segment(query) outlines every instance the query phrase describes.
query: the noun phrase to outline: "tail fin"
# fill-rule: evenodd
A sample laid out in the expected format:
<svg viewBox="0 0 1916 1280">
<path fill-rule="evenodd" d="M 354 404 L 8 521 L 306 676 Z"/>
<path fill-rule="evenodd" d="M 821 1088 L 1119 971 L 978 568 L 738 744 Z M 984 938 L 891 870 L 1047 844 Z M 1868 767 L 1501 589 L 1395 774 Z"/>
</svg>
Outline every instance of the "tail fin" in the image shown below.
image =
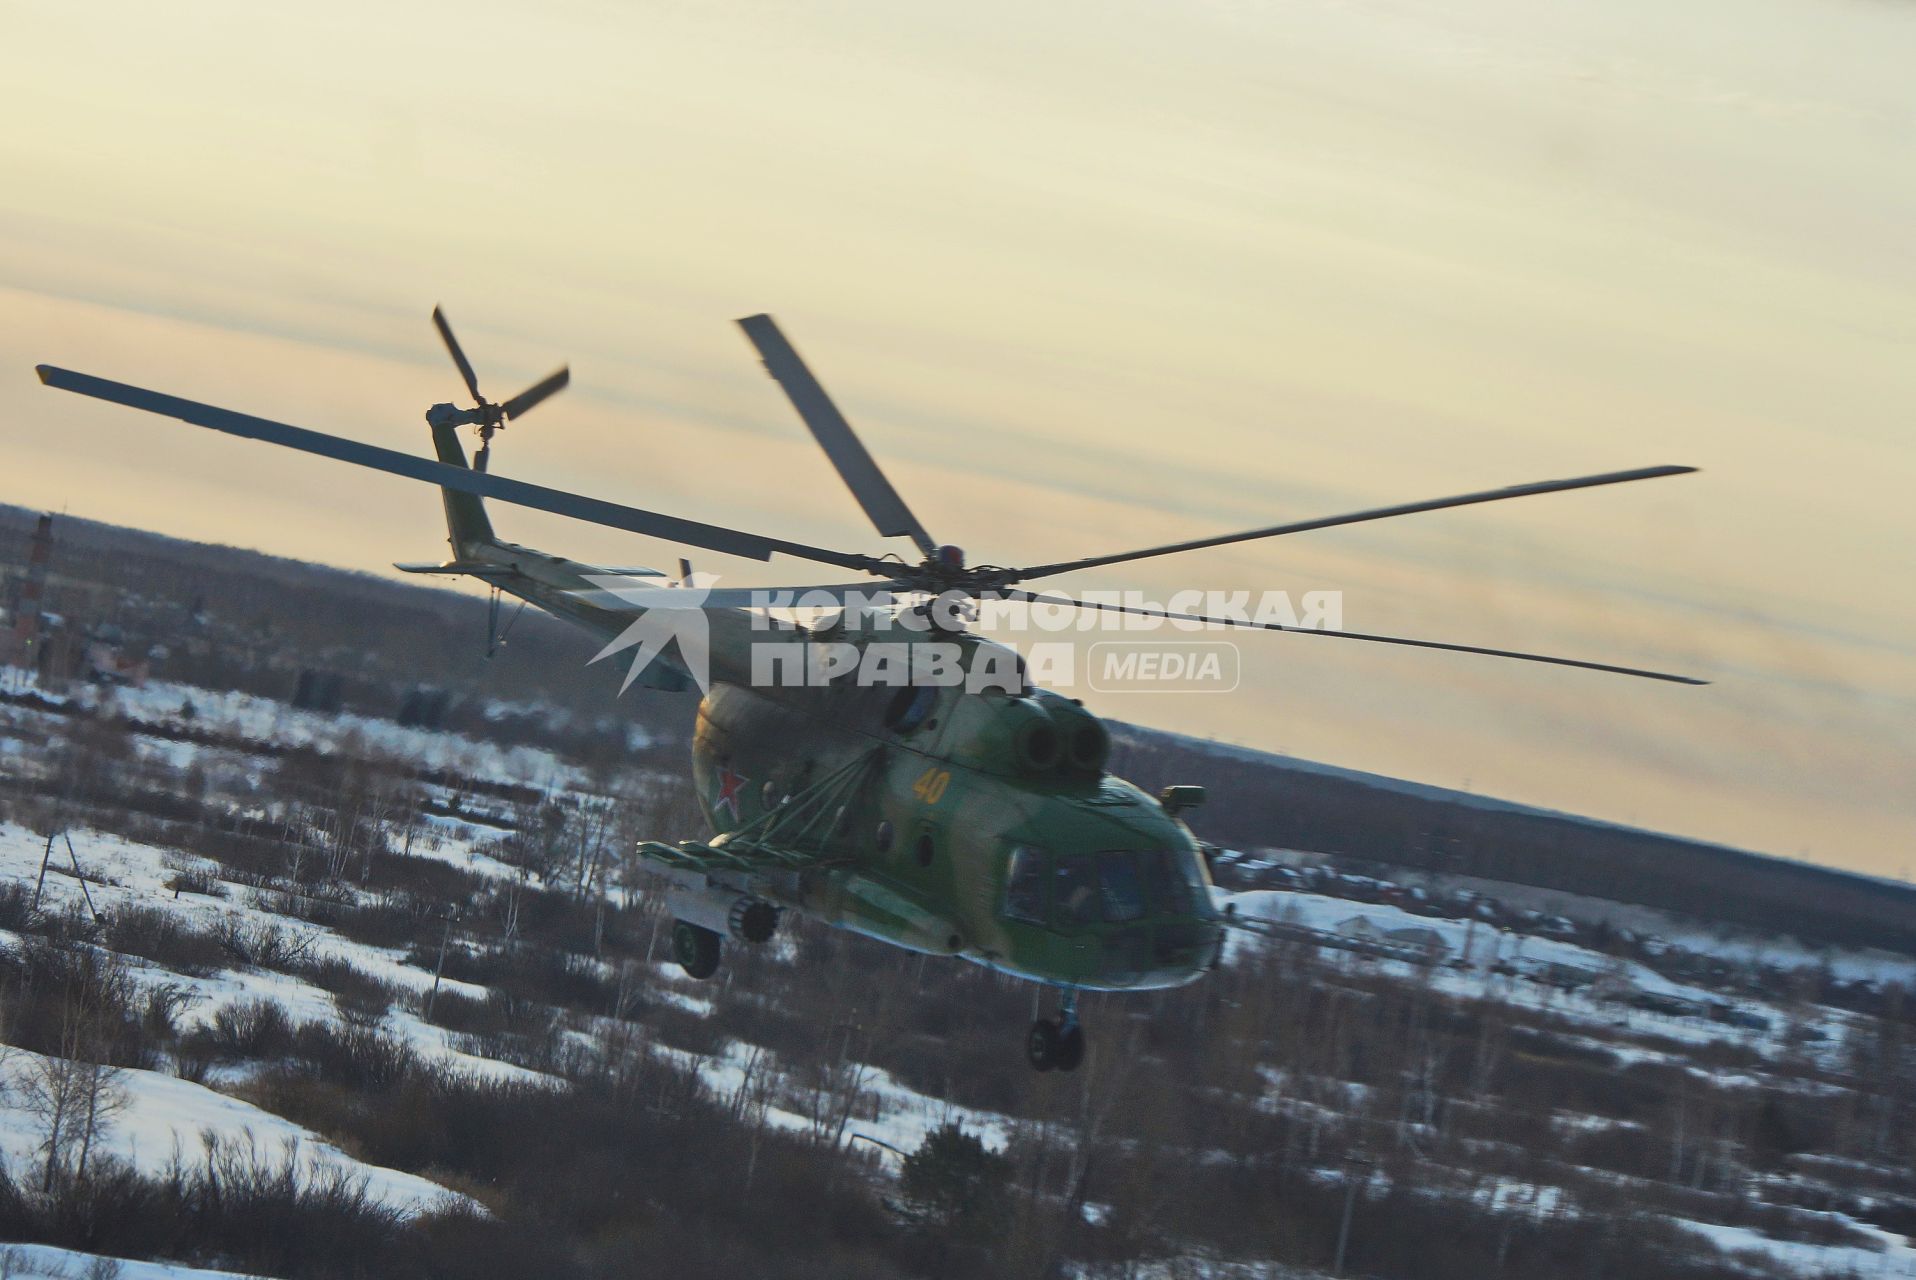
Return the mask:
<svg viewBox="0 0 1916 1280">
<path fill-rule="evenodd" d="M 496 539 L 482 500 L 478 495 L 447 489 L 441 489 L 449 531 L 449 539 L 455 559 L 466 559 L 476 547 L 491 543 Z M 434 423 L 431 428 L 438 459 L 445 464 L 469 470 L 467 457 L 454 424 Z"/>
</svg>

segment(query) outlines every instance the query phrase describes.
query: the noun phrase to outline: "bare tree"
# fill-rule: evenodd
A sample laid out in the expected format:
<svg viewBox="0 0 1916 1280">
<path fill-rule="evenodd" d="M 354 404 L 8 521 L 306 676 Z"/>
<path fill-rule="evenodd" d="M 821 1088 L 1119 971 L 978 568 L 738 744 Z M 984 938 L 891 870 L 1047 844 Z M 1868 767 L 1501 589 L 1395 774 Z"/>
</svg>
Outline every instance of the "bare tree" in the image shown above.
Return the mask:
<svg viewBox="0 0 1916 1280">
<path fill-rule="evenodd" d="M 41 1191 L 49 1191 L 69 1177 L 84 1178 L 94 1145 L 128 1101 L 120 1070 L 99 1061 L 106 1055 L 102 1022 L 111 1012 L 101 1006 L 113 974 L 97 972 L 106 962 L 90 951 L 75 959 L 77 970 L 64 986 L 58 1055 L 34 1055 L 24 1060 L 15 1080 L 25 1110 L 36 1118 L 41 1131 L 39 1149 L 42 1159 Z"/>
</svg>

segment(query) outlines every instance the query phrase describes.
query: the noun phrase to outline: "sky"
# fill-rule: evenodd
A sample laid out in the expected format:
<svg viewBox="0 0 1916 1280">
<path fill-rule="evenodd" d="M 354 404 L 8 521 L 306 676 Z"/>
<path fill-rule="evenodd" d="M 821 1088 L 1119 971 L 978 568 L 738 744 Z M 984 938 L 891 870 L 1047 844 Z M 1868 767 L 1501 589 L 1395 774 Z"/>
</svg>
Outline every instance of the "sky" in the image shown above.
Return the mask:
<svg viewBox="0 0 1916 1280">
<path fill-rule="evenodd" d="M 1296 0 L 1290 3 L 615 3 L 68 5 L 0 0 L 0 500 L 378 572 L 443 548 L 438 502 L 420 487 L 42 389 L 31 371 L 42 360 L 376 443 L 426 451 L 423 410 L 460 390 L 427 318 L 443 302 L 495 398 L 569 360 L 573 387 L 500 438 L 498 471 L 644 507 L 852 551 L 884 550 L 731 322 L 772 311 L 928 526 L 979 563 L 1038 563 L 1458 491 L 1662 463 L 1702 473 L 1210 550 L 1058 579 L 1060 588 L 1339 590 L 1346 627 L 1679 670 L 1713 680 L 1707 689 L 1308 637 L 1243 636 L 1236 693 L 1091 697 L 1101 713 L 1226 741 L 1902 878 L 1916 862 L 1916 7 L 1887 0 Z M 532 512 L 498 512 L 504 536 L 602 563 L 672 563 L 675 547 Z M 695 555 L 726 584 L 836 582 L 842 572 Z"/>
</svg>

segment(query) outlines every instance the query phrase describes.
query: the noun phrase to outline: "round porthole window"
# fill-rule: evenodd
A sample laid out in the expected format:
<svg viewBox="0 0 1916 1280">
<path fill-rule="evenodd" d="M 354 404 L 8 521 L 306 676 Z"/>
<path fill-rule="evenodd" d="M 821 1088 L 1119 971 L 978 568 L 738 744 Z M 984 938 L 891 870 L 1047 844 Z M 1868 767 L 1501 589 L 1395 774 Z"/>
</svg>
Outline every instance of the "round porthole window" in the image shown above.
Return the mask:
<svg viewBox="0 0 1916 1280">
<path fill-rule="evenodd" d="M 925 725 L 930 712 L 936 704 L 938 690 L 930 686 L 905 686 L 898 689 L 888 704 L 884 719 L 886 726 L 896 733 L 908 733 Z"/>
<path fill-rule="evenodd" d="M 881 821 L 876 828 L 875 837 L 876 850 L 880 853 L 888 852 L 892 845 L 894 837 L 894 827 L 889 821 Z"/>
<path fill-rule="evenodd" d="M 925 832 L 919 836 L 914 846 L 914 855 L 919 867 L 929 867 L 933 860 L 935 850 L 933 837 L 930 832 Z"/>
</svg>

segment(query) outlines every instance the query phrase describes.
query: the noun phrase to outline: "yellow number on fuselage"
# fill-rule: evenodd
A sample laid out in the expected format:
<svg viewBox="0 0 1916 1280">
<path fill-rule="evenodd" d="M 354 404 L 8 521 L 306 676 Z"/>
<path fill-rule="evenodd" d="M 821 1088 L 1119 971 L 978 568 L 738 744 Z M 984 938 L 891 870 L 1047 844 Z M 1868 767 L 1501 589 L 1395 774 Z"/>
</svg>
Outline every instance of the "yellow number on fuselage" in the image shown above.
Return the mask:
<svg viewBox="0 0 1916 1280">
<path fill-rule="evenodd" d="M 950 783 L 951 775 L 949 771 L 934 767 L 928 769 L 913 785 L 912 790 L 927 806 L 936 805 L 942 799 Z"/>
</svg>

